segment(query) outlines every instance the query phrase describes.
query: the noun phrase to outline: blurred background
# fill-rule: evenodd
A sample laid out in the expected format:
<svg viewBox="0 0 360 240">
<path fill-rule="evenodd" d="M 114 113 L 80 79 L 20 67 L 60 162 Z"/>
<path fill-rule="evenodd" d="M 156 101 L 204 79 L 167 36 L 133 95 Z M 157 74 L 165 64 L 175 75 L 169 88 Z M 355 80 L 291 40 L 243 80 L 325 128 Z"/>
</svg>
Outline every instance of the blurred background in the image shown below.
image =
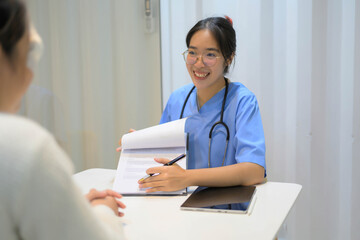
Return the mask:
<svg viewBox="0 0 360 240">
<path fill-rule="evenodd" d="M 234 66 L 229 73 L 230 80 L 241 82 L 257 95 L 262 115 L 266 139 L 268 180 L 301 184 L 303 188 L 295 205 L 279 234 L 279 239 L 360 239 L 360 178 L 357 174 L 360 170 L 360 2 L 355 0 L 159 0 L 145 1 L 105 0 L 27 0 L 32 20 L 43 39 L 45 50 L 30 90 L 24 99 L 21 114 L 28 116 L 48 128 L 73 160 L 77 171 L 95 167 L 116 169 L 119 155 L 115 150 L 122 135 L 130 128 L 140 129 L 157 124 L 167 100 L 173 90 L 191 81 L 181 54 L 186 49 L 185 38 L 188 31 L 197 21 L 206 17 L 229 15 L 232 19 L 237 35 L 237 53 Z"/>
<path fill-rule="evenodd" d="M 24 100 L 22 112 L 26 115 L 36 120 L 53 132 L 62 147 L 67 151 L 74 163 L 77 171 L 95 167 L 116 168 L 119 156 L 115 150 L 122 135 L 128 132 L 129 128 L 141 129 L 158 123 L 162 111 L 161 96 L 160 47 L 159 14 L 159 2 L 153 1 L 152 12 L 153 28 L 151 32 L 146 29 L 144 9 L 144 1 L 76 0 L 27 0 L 31 18 L 45 44 L 44 54 L 38 68 L 31 88 Z"/>
</svg>

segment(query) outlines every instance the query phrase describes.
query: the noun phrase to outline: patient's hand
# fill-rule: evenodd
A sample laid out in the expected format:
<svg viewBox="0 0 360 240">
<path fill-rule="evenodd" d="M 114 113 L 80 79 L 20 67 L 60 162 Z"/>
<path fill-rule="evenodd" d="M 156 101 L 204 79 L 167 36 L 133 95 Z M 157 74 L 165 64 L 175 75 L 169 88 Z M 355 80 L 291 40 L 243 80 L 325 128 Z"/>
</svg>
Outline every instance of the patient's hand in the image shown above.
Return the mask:
<svg viewBox="0 0 360 240">
<path fill-rule="evenodd" d="M 93 206 L 101 204 L 109 207 L 113 210 L 116 215 L 121 216 L 119 217 L 124 216 L 124 213 L 118 211 L 118 208 L 124 209 L 127 206 L 120 201 L 116 199 L 122 198 L 122 195 L 112 190 L 109 190 L 99 191 L 95 189 L 91 189 L 87 195 L 85 195 L 86 197 L 90 202 Z"/>
</svg>

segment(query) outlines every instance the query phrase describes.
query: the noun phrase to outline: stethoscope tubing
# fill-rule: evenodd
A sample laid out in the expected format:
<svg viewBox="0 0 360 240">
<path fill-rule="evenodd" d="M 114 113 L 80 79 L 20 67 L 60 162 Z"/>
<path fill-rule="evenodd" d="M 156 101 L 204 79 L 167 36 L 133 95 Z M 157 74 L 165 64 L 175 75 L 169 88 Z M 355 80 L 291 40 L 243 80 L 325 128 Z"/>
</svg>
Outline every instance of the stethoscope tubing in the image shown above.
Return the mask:
<svg viewBox="0 0 360 240">
<path fill-rule="evenodd" d="M 223 159 L 222 164 L 223 167 L 224 165 L 225 159 L 227 151 L 228 143 L 230 137 L 230 133 L 229 129 L 227 125 L 223 120 L 224 110 L 228 92 L 228 82 L 227 78 L 224 78 L 225 82 L 225 91 L 221 109 L 220 120 L 217 122 L 213 124 L 209 132 L 209 146 L 208 161 L 208 165 L 210 169 L 210 165 L 211 145 L 212 135 L 214 128 L 218 125 L 223 125 L 225 128 L 227 133 L 226 140 L 225 150 Z M 183 117 L 184 110 L 189 98 L 191 94 L 195 88 L 195 86 L 193 86 L 191 90 L 189 92 L 185 100 L 181 110 L 180 119 Z"/>
</svg>

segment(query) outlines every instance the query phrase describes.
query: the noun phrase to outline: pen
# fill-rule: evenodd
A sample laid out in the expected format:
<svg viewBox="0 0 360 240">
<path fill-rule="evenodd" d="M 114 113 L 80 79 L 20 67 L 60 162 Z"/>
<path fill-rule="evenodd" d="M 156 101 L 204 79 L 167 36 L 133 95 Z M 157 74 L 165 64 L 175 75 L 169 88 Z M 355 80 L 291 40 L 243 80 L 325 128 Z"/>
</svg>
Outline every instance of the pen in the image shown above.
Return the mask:
<svg viewBox="0 0 360 240">
<path fill-rule="evenodd" d="M 166 163 L 162 166 L 170 166 L 172 165 L 186 156 L 186 154 L 182 154 L 180 155 L 167 163 Z M 155 174 L 148 174 L 150 175 L 146 175 L 139 180 L 140 181 L 142 181 L 148 178 L 149 177 L 153 176 Z"/>
<path fill-rule="evenodd" d="M 186 156 L 186 154 L 181 154 L 181 155 L 172 160 L 162 166 L 171 166 L 172 165 Z"/>
</svg>

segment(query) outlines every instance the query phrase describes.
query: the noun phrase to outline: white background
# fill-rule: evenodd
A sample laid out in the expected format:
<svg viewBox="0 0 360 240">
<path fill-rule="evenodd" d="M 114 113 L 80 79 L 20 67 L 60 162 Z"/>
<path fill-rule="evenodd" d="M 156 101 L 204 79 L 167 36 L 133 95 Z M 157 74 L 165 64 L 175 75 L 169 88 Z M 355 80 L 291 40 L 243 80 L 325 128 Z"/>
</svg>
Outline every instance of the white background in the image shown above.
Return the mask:
<svg viewBox="0 0 360 240">
<path fill-rule="evenodd" d="M 74 163 L 77 171 L 95 167 L 116 168 L 119 156 L 115 150 L 122 135 L 128 132 L 129 128 L 139 129 L 158 124 L 161 114 L 160 34 L 159 27 L 159 1 L 153 1 L 153 13 L 154 30 L 151 34 L 146 31 L 145 24 L 145 6 L 144 1 L 110 0 L 28 0 L 27 4 L 29 8 L 31 19 L 44 41 L 45 51 L 36 73 L 33 83 L 24 101 L 22 113 L 34 119 L 49 129 L 70 156 Z"/>
</svg>

